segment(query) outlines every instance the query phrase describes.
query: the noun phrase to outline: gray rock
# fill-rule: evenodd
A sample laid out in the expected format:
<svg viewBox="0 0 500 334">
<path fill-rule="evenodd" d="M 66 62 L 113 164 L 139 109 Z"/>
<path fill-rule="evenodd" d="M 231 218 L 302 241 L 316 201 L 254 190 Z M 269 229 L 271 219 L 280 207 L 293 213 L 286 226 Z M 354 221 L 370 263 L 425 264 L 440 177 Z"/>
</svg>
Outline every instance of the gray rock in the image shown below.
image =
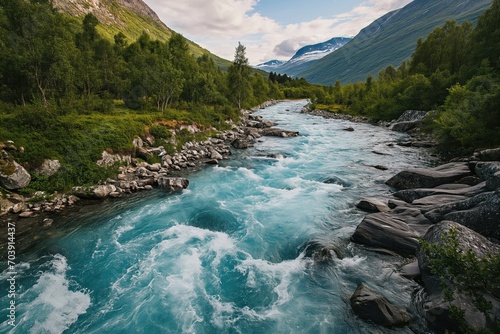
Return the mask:
<svg viewBox="0 0 500 334">
<path fill-rule="evenodd" d="M 19 214 L 20 219 L 21 218 L 28 218 L 33 216 L 34 214 L 34 212 L 30 211 L 25 211 Z"/>
<path fill-rule="evenodd" d="M 362 198 L 356 205 L 359 209 L 371 212 L 386 212 L 390 211 L 390 209 L 382 200 L 375 198 Z"/>
<path fill-rule="evenodd" d="M 475 172 L 482 180 L 487 181 L 486 187 L 487 186 L 489 190 L 494 190 L 498 189 L 499 180 L 500 176 L 500 162 L 496 161 L 494 162 L 478 162 L 475 166 Z"/>
<path fill-rule="evenodd" d="M 452 286 L 448 286 L 454 293 L 454 300 L 450 303 L 443 298 L 442 289 L 440 282 L 437 277 L 433 275 L 429 267 L 429 261 L 424 252 L 419 248 L 417 251 L 417 256 L 421 273 L 422 282 L 426 291 L 426 298 L 423 303 L 423 308 L 425 317 L 429 324 L 439 332 L 443 332 L 447 330 L 451 332 L 456 331 L 459 329 L 455 319 L 450 314 L 450 307 L 453 305 L 459 307 L 465 311 L 464 317 L 468 324 L 477 329 L 488 324 L 483 314 L 478 311 L 474 306 L 470 297 L 463 294 Z M 465 252 L 470 249 L 477 257 L 482 258 L 489 253 L 496 253 L 500 252 L 500 246 L 491 242 L 481 235 L 457 223 L 449 221 L 443 221 L 430 228 L 424 238 L 425 241 L 432 244 L 437 243 L 442 244 L 442 235 L 449 232 L 453 227 L 457 232 L 458 245 L 461 251 Z M 493 308 L 490 315 L 493 320 L 496 315 L 500 314 L 500 303 L 486 294 L 485 298 L 493 303 Z"/>
<path fill-rule="evenodd" d="M 418 263 L 418 261 L 414 261 L 410 263 L 405 265 L 399 269 L 399 273 L 404 277 L 410 279 L 414 279 L 419 278 L 421 274 L 420 269 Z"/>
<path fill-rule="evenodd" d="M 300 132 L 285 130 L 278 128 L 265 128 L 267 129 L 263 129 L 261 133 L 264 136 L 271 136 L 282 137 L 284 138 L 298 136 Z"/>
<path fill-rule="evenodd" d="M 239 138 L 238 138 L 231 142 L 231 144 L 232 146 L 237 149 L 245 149 L 253 146 L 254 142 L 251 140 Z"/>
<path fill-rule="evenodd" d="M 39 168 L 36 169 L 35 172 L 46 176 L 49 177 L 55 174 L 60 168 L 61 167 L 61 163 L 57 160 L 52 160 L 46 159 Z"/>
<path fill-rule="evenodd" d="M 403 256 L 413 256 L 417 248 L 418 244 L 419 233 L 412 228 L 401 218 L 387 213 L 375 213 L 366 216 L 363 220 L 357 227 L 351 238 L 353 242 L 365 245 L 371 247 L 386 249 L 393 251 Z"/>
<path fill-rule="evenodd" d="M 211 149 L 210 152 L 210 159 L 218 160 L 222 160 L 223 158 L 223 156 L 218 152 L 214 149 Z"/>
<path fill-rule="evenodd" d="M 131 164 L 131 155 L 111 154 L 105 151 L 103 151 L 102 154 L 102 159 L 97 161 L 96 164 L 101 167 L 107 167 L 112 166 L 116 163 L 123 163 L 128 165 Z"/>
<path fill-rule="evenodd" d="M 83 187 L 81 186 L 72 188 L 72 195 L 76 196 L 80 198 L 89 199 L 103 199 L 109 197 L 110 194 L 116 192 L 117 188 L 113 185 L 107 184 L 109 185 L 100 185 L 88 187 Z"/>
<path fill-rule="evenodd" d="M 190 181 L 185 178 L 181 178 L 165 177 L 163 176 L 158 179 L 158 185 L 162 188 L 172 191 L 180 191 L 187 188 L 189 186 L 189 182 Z"/>
<path fill-rule="evenodd" d="M 425 217 L 434 223 L 445 220 L 451 220 L 461 224 L 485 236 L 500 239 L 500 189 L 499 191 L 483 193 L 466 200 L 441 205 L 425 213 Z"/>
<path fill-rule="evenodd" d="M 13 170 L 14 171 L 6 173 L 4 169 L 0 169 L 0 185 L 9 190 L 15 190 L 23 188 L 27 186 L 31 182 L 31 177 L 24 167 L 23 167 L 13 160 L 12 162 L 8 162 L 10 163 Z"/>
<path fill-rule="evenodd" d="M 477 155 L 478 158 L 483 161 L 500 161 L 500 148 L 497 148 L 493 149 L 489 149 L 478 152 Z"/>
<path fill-rule="evenodd" d="M 447 189 L 440 187 L 431 188 L 409 189 L 401 190 L 394 193 L 393 195 L 398 198 L 402 199 L 407 202 L 411 203 L 419 199 L 430 196 L 443 195 L 472 197 L 477 195 L 487 190 L 485 181 L 475 186 L 469 187 L 470 186 L 461 187 L 458 189 Z"/>
<path fill-rule="evenodd" d="M 380 325 L 388 327 L 399 326 L 407 325 L 411 321 L 411 317 L 407 311 L 396 307 L 384 297 L 374 292 L 363 284 L 360 284 L 350 299 L 350 303 L 354 313 L 364 320 L 368 320 Z"/>
<path fill-rule="evenodd" d="M 387 181 L 386 184 L 398 190 L 417 188 L 433 188 L 439 185 L 455 182 L 467 176 L 472 175 L 467 163 L 449 163 L 444 165 L 433 168 L 416 168 L 403 171 L 398 174 Z"/>
<path fill-rule="evenodd" d="M 408 132 L 416 127 L 421 124 L 422 120 L 424 119 L 428 112 L 426 111 L 410 110 L 406 110 L 389 128 L 394 131 L 404 132 Z"/>
</svg>

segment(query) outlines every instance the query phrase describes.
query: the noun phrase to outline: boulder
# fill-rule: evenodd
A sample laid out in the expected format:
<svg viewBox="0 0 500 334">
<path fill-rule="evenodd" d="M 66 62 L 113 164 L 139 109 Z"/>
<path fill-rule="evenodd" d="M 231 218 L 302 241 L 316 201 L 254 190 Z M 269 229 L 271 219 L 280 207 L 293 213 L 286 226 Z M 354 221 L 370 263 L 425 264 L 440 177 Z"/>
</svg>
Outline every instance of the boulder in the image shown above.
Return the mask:
<svg viewBox="0 0 500 334">
<path fill-rule="evenodd" d="M 416 200 L 427 197 L 431 196 L 444 195 L 451 196 L 472 197 L 477 195 L 483 192 L 487 191 L 486 185 L 485 181 L 475 186 L 462 186 L 457 189 L 448 189 L 441 187 L 431 188 L 427 188 L 407 189 L 398 191 L 393 194 L 394 196 L 403 200 L 409 203 L 412 203 Z M 453 199 L 450 197 L 450 201 Z"/>
<path fill-rule="evenodd" d="M 245 149 L 249 147 L 252 147 L 254 143 L 253 142 L 252 140 L 240 138 L 238 138 L 231 142 L 231 144 L 232 146 L 237 149 Z"/>
<path fill-rule="evenodd" d="M 431 271 L 429 267 L 429 261 L 424 252 L 419 248 L 417 251 L 417 256 L 421 273 L 422 282 L 426 292 L 426 297 L 423 303 L 424 316 L 431 326 L 439 332 L 450 331 L 459 331 L 459 327 L 455 318 L 450 315 L 450 308 L 454 306 L 465 310 L 464 317 L 467 323 L 475 330 L 488 325 L 485 316 L 475 308 L 470 297 L 462 293 L 452 286 L 448 285 L 448 288 L 454 292 L 454 300 L 450 302 L 445 300 L 443 296 L 442 286 L 439 280 Z M 457 230 L 457 238 L 459 249 L 465 253 L 470 249 L 477 257 L 482 258 L 489 253 L 496 253 L 500 252 L 500 245 L 491 242 L 483 236 L 460 224 L 450 221 L 442 221 L 429 229 L 423 239 L 428 243 L 432 244 L 436 243 L 441 244 L 443 234 L 447 233 L 452 229 Z M 485 298 L 493 303 L 493 308 L 490 315 L 491 319 L 495 319 L 495 313 L 497 316 L 497 322 L 500 309 L 500 303 L 490 296 L 485 295 Z"/>
<path fill-rule="evenodd" d="M 397 216 L 386 213 L 375 213 L 366 216 L 363 220 L 357 227 L 351 238 L 353 242 L 378 249 L 386 249 L 397 253 L 403 256 L 413 256 L 417 248 L 418 244 L 419 233 L 409 226 L 404 220 Z"/>
<path fill-rule="evenodd" d="M 475 172 L 482 180 L 486 181 L 486 185 L 489 190 L 494 190 L 498 189 L 500 181 L 499 182 L 500 174 L 500 162 L 497 161 L 493 162 L 478 162 L 475 166 Z"/>
<path fill-rule="evenodd" d="M 185 178 L 162 177 L 160 177 L 157 182 L 160 187 L 171 191 L 180 191 L 187 188 L 189 185 L 189 180 Z"/>
<path fill-rule="evenodd" d="M 29 184 L 31 180 L 31 176 L 26 170 L 26 169 L 14 161 L 10 161 L 6 166 L 9 167 L 1 166 L 0 171 L 0 185 L 9 190 L 15 190 L 20 189 L 25 187 Z"/>
<path fill-rule="evenodd" d="M 282 137 L 284 138 L 298 136 L 300 132 L 285 130 L 278 128 L 265 128 L 267 129 L 263 129 L 261 133 L 264 136 L 271 136 Z"/>
<path fill-rule="evenodd" d="M 415 128 L 420 125 L 423 119 L 424 119 L 428 112 L 426 111 L 410 110 L 406 110 L 390 127 L 391 130 L 401 132 L 406 132 L 411 130 Z"/>
<path fill-rule="evenodd" d="M 362 198 L 356 205 L 356 207 L 362 210 L 368 211 L 371 212 L 385 212 L 390 211 L 390 209 L 382 200 L 375 198 Z"/>
<path fill-rule="evenodd" d="M 116 192 L 117 188 L 113 185 L 107 184 L 109 185 L 101 185 L 86 187 L 78 186 L 80 187 L 74 187 L 72 191 L 72 195 L 85 199 L 94 199 L 92 200 L 100 199 L 104 199 L 110 196 L 110 194 Z"/>
<path fill-rule="evenodd" d="M 440 185 L 454 182 L 472 174 L 467 163 L 455 162 L 457 163 L 450 163 L 433 168 L 416 168 L 403 171 L 399 173 L 387 181 L 386 184 L 398 190 L 417 188 L 433 188 Z"/>
<path fill-rule="evenodd" d="M 103 151 L 102 154 L 102 159 L 97 161 L 96 164 L 101 167 L 107 167 L 112 166 L 116 163 L 122 163 L 127 165 L 131 164 L 131 156 L 129 155 L 113 154 L 106 152 L 108 151 Z"/>
<path fill-rule="evenodd" d="M 218 152 L 214 149 L 212 148 L 210 151 L 210 159 L 215 160 L 222 160 L 223 158 L 223 156 Z"/>
<path fill-rule="evenodd" d="M 475 154 L 475 155 L 478 158 L 483 161 L 500 161 L 500 148 L 496 148 L 494 149 L 489 149 L 481 151 Z"/>
<path fill-rule="evenodd" d="M 49 177 L 55 174 L 60 169 L 61 165 L 60 161 L 58 160 L 52 160 L 46 159 L 42 164 L 42 165 L 35 170 L 36 173 L 44 175 L 48 177 Z"/>
<path fill-rule="evenodd" d="M 374 292 L 363 284 L 360 284 L 350 299 L 350 303 L 354 313 L 361 318 L 386 327 L 401 326 L 407 325 L 411 321 L 411 317 L 407 311 L 396 307 L 384 297 Z"/>
<path fill-rule="evenodd" d="M 451 220 L 461 224 L 485 236 L 500 239 L 500 189 L 495 192 L 491 192 L 483 193 L 468 199 L 438 206 L 424 214 L 426 218 L 433 222 L 437 222 L 445 220 Z"/>
</svg>

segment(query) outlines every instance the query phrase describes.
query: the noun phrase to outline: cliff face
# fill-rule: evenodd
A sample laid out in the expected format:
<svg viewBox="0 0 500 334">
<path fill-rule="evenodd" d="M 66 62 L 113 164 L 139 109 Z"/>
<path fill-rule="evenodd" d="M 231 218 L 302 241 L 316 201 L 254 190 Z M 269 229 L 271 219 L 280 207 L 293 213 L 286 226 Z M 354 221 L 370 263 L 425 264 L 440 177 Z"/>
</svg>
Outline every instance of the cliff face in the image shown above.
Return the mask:
<svg viewBox="0 0 500 334">
<path fill-rule="evenodd" d="M 125 26 L 124 18 L 127 9 L 140 16 L 148 19 L 167 28 L 154 11 L 146 4 L 141 0 L 53 0 L 54 6 L 71 15 L 79 17 L 83 16 L 89 13 L 93 13 L 98 18 L 101 23 L 108 25 L 114 25 Z"/>
</svg>

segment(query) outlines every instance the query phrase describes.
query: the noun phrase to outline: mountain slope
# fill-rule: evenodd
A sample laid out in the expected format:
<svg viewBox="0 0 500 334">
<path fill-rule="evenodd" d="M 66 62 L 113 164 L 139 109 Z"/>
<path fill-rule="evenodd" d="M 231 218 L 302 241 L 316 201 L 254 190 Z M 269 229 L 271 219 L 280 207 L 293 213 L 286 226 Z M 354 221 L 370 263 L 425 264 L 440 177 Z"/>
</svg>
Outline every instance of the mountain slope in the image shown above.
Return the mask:
<svg viewBox="0 0 500 334">
<path fill-rule="evenodd" d="M 93 13 L 99 20 L 101 24 L 96 28 L 106 38 L 113 40 L 113 36 L 119 32 L 124 33 L 127 37 L 129 42 L 136 40 L 145 30 L 153 39 L 157 39 L 161 41 L 167 41 L 172 35 L 173 31 L 164 24 L 153 10 L 145 3 L 141 0 L 53 0 L 54 6 L 64 12 L 81 19 L 88 13 Z M 188 41 L 191 52 L 198 57 L 207 52 L 219 67 L 226 68 L 232 63 L 210 53 L 192 41 Z"/>
<path fill-rule="evenodd" d="M 491 5 L 491 0 L 415 0 L 403 8 L 389 13 L 380 18 L 364 29 L 350 42 L 340 49 L 316 62 L 309 68 L 301 72 L 297 76 L 306 78 L 309 82 L 327 85 L 332 84 L 339 80 L 344 83 L 364 81 L 369 74 L 377 75 L 379 71 L 389 65 L 398 66 L 413 53 L 418 38 L 425 37 L 435 28 L 444 24 L 446 20 L 454 20 L 461 22 L 468 20 L 475 21 L 479 15 Z"/>
<path fill-rule="evenodd" d="M 286 74 L 290 76 L 295 76 L 300 72 L 308 68 L 317 61 L 342 47 L 351 40 L 351 38 L 335 37 L 327 41 L 312 45 L 305 46 L 299 49 L 291 59 L 286 62 L 276 61 L 272 61 L 256 66 L 258 68 L 267 71 L 272 71 L 281 74 Z"/>
</svg>

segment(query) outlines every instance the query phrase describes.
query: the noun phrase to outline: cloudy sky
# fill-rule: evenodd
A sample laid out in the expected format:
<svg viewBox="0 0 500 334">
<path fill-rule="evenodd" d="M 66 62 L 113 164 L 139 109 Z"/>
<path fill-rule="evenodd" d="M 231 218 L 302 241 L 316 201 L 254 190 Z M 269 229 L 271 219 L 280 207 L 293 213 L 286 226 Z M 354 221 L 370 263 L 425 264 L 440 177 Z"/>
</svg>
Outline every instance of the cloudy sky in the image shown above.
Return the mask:
<svg viewBox="0 0 500 334">
<path fill-rule="evenodd" d="M 392 10 L 401 8 L 413 0 L 181 0 L 144 0 L 158 15 L 167 26 L 215 54 L 229 60 L 234 59 L 234 52 L 239 41 L 245 46 L 250 63 L 254 65 L 273 59 L 289 60 L 300 47 L 325 41 L 334 37 L 353 37 L 363 28 L 381 16 Z"/>
</svg>

